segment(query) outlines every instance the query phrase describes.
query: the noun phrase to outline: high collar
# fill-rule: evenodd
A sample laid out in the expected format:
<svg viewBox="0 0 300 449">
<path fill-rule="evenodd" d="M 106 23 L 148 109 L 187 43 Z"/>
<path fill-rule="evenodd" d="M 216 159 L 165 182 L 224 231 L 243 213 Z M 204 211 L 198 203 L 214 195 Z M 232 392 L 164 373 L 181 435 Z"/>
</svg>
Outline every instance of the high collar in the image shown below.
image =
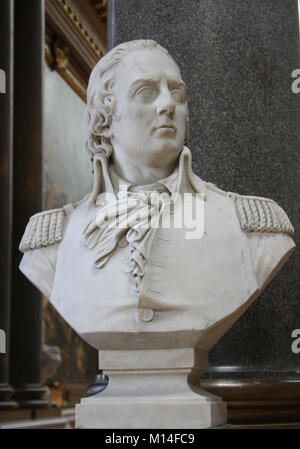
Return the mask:
<svg viewBox="0 0 300 449">
<path fill-rule="evenodd" d="M 192 170 L 192 156 L 190 151 L 185 145 L 179 157 L 178 164 L 173 173 L 169 176 L 147 186 L 139 186 L 137 190 L 154 190 L 157 186 L 162 185 L 166 187 L 171 194 L 177 193 L 194 192 L 202 194 L 204 199 L 206 198 L 206 188 L 205 184 Z M 98 195 L 104 192 L 109 192 L 115 195 L 118 193 L 119 187 L 121 184 L 127 186 L 128 190 L 132 188 L 134 189 L 137 187 L 118 176 L 106 157 L 101 154 L 95 154 L 93 163 L 94 175 L 94 181 L 93 190 L 89 198 L 89 203 L 95 203 Z"/>
<path fill-rule="evenodd" d="M 176 189 L 177 182 L 179 169 L 178 164 L 172 174 L 153 183 L 144 185 L 136 185 L 127 181 L 123 178 L 118 175 L 115 170 L 112 164 L 109 167 L 110 178 L 114 189 L 115 193 L 118 193 L 120 189 L 120 186 L 125 186 L 128 191 L 132 191 L 136 192 L 141 191 L 151 191 L 156 190 L 161 191 L 167 189 L 171 194 L 175 193 Z"/>
</svg>

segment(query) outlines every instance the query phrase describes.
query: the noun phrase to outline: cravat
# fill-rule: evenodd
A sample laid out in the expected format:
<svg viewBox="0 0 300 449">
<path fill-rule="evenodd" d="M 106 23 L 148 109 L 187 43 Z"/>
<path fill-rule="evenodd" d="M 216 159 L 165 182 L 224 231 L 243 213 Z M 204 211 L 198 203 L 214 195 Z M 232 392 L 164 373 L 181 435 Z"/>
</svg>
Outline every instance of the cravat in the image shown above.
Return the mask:
<svg viewBox="0 0 300 449">
<path fill-rule="evenodd" d="M 96 215 L 88 224 L 83 232 L 85 241 L 89 249 L 95 251 L 95 259 L 94 266 L 101 269 L 109 259 L 121 238 L 125 236 L 127 243 L 128 241 L 130 254 L 124 265 L 124 270 L 128 273 L 129 279 L 133 282 L 135 292 L 139 293 L 142 279 L 144 275 L 145 265 L 149 259 L 150 248 L 154 237 L 155 231 L 159 226 L 160 222 L 160 218 L 166 204 L 169 204 L 169 195 L 165 186 L 160 185 L 157 190 L 151 191 L 146 191 L 140 190 L 136 192 L 124 191 L 118 193 L 116 200 L 99 209 Z M 160 194 L 158 191 L 166 190 Z"/>
</svg>

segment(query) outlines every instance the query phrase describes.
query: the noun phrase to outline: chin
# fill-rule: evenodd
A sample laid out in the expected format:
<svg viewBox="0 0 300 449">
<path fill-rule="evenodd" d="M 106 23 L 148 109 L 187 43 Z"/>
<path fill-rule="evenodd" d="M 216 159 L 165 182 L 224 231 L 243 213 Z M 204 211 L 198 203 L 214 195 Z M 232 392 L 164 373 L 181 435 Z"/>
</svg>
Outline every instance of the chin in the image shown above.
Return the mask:
<svg viewBox="0 0 300 449">
<path fill-rule="evenodd" d="M 178 156 L 182 150 L 183 148 L 183 143 L 179 144 L 178 142 L 171 141 L 171 139 L 169 139 L 164 142 L 159 142 L 154 152 L 157 154 L 161 154 L 162 153 L 170 155 Z"/>
</svg>

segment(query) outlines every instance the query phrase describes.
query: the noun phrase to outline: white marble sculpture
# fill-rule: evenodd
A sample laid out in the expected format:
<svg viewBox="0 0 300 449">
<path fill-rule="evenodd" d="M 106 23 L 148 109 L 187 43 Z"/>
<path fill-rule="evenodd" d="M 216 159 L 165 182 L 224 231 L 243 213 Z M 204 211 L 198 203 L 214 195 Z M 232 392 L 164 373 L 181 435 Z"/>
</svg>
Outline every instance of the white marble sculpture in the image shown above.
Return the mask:
<svg viewBox="0 0 300 449">
<path fill-rule="evenodd" d="M 191 169 L 191 151 L 185 146 L 189 133 L 186 88 L 177 65 L 166 50 L 153 41 L 140 40 L 121 44 L 102 58 L 92 71 L 87 94 L 88 122 L 87 148 L 93 159 L 94 186 L 92 193 L 79 202 L 32 216 L 19 247 L 24 253 L 20 269 L 51 302 L 66 321 L 89 343 L 100 351 L 100 367 L 109 375 L 110 381 L 106 390 L 97 396 L 83 399 L 77 409 L 77 426 L 82 427 L 210 427 L 226 423 L 226 404 L 219 398 L 198 389 L 199 376 L 207 369 L 207 352 L 251 304 L 289 257 L 295 246 L 292 238 L 293 228 L 286 214 L 277 203 L 269 199 L 226 192 L 196 176 Z M 162 225 L 168 216 L 172 224 L 179 208 L 184 216 L 188 210 L 183 207 L 185 194 L 189 205 L 195 198 L 196 218 L 194 233 L 189 221 L 183 219 L 180 226 Z M 154 216 L 153 226 L 146 225 Z"/>
</svg>

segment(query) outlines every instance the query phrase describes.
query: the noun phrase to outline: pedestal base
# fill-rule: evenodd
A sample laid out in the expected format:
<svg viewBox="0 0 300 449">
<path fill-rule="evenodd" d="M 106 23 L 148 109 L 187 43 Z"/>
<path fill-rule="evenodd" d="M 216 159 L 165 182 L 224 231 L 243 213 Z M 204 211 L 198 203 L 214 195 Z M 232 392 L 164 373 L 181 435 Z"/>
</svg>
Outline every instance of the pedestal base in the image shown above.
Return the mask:
<svg viewBox="0 0 300 449">
<path fill-rule="evenodd" d="M 207 369 L 207 353 L 189 349 L 182 349 L 107 351 L 100 352 L 100 367 L 109 377 L 108 387 L 102 392 L 94 396 L 82 399 L 80 404 L 76 406 L 76 428 L 82 428 L 203 428 L 217 427 L 225 424 L 227 420 L 227 405 L 219 397 L 200 389 L 197 385 L 200 375 Z"/>
</svg>

